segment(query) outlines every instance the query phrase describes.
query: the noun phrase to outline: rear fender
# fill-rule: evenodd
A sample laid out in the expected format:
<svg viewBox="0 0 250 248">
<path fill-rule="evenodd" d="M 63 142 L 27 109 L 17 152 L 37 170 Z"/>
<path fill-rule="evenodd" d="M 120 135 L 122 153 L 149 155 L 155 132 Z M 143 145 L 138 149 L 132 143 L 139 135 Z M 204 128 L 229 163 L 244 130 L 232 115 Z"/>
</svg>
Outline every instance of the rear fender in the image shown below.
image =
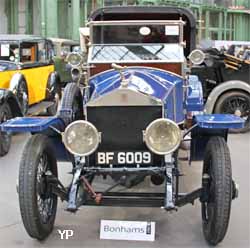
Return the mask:
<svg viewBox="0 0 250 248">
<path fill-rule="evenodd" d="M 13 92 L 14 92 L 20 82 L 23 81 L 26 83 L 26 87 L 27 86 L 27 82 L 24 75 L 20 73 L 15 73 L 12 77 L 10 83 L 9 90 Z"/>
</svg>

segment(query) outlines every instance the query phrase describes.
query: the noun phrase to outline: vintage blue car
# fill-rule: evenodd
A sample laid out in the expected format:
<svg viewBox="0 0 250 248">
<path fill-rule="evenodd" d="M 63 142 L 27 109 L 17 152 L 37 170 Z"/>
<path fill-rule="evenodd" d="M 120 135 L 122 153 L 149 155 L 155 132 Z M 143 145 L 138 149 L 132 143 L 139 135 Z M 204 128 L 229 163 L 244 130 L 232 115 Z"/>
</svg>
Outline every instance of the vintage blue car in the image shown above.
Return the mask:
<svg viewBox="0 0 250 248">
<path fill-rule="evenodd" d="M 201 203 L 203 228 L 205 238 L 210 244 L 215 245 L 223 240 L 228 226 L 232 199 L 236 198 L 238 193 L 237 185 L 232 178 L 230 155 L 227 144 L 228 128 L 243 128 L 244 122 L 239 116 L 219 114 L 203 115 L 203 97 L 201 84 L 197 76 L 190 75 L 190 66 L 194 63 L 201 63 L 204 58 L 199 50 L 195 50 L 195 19 L 190 11 L 182 8 L 160 7 L 115 7 L 99 9 L 92 14 L 88 23 L 89 41 L 82 51 L 88 51 L 88 60 L 86 65 L 81 54 L 73 53 L 68 58 L 75 76 L 85 77 L 84 83 L 70 83 L 66 86 L 62 100 L 61 108 L 56 117 L 19 118 L 13 119 L 1 125 L 1 132 L 29 132 L 33 134 L 24 149 L 20 165 L 18 190 L 21 214 L 24 225 L 29 235 L 39 240 L 45 239 L 53 229 L 57 208 L 57 198 L 67 201 L 67 211 L 76 212 L 80 206 L 92 205 L 99 206 L 118 206 L 161 207 L 170 211 L 199 199 Z M 184 194 L 179 192 L 179 178 L 182 174 L 178 165 L 178 150 L 189 135 L 191 140 L 190 149 L 190 161 L 203 160 L 202 184 L 198 189 Z M 164 193 L 125 191 L 116 190 L 117 186 L 133 187 L 138 181 L 142 180 L 149 175 L 153 184 L 164 184 Z M 60 160 L 72 163 L 72 183 L 68 186 L 64 186 L 58 177 L 57 164 Z M 113 177 L 113 185 L 97 193 L 93 184 L 96 176 Z M 83 36 L 88 34 L 85 29 Z"/>
</svg>

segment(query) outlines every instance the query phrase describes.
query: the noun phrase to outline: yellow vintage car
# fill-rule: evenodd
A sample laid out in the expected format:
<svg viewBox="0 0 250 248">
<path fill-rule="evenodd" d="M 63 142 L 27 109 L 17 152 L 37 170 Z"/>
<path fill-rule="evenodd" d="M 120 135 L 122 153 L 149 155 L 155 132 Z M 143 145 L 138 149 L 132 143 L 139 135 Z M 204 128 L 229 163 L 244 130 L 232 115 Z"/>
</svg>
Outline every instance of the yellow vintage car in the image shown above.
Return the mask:
<svg viewBox="0 0 250 248">
<path fill-rule="evenodd" d="M 36 114 L 45 109 L 47 110 L 47 115 L 55 115 L 57 110 L 58 102 L 61 96 L 60 78 L 58 74 L 55 70 L 52 58 L 54 54 L 53 49 L 52 41 L 37 36 L 25 35 L 0 35 L 0 123 L 17 116 L 29 115 Z M 11 142 L 11 135 L 7 133 L 0 133 L 0 156 L 5 155 L 9 150 Z"/>
</svg>

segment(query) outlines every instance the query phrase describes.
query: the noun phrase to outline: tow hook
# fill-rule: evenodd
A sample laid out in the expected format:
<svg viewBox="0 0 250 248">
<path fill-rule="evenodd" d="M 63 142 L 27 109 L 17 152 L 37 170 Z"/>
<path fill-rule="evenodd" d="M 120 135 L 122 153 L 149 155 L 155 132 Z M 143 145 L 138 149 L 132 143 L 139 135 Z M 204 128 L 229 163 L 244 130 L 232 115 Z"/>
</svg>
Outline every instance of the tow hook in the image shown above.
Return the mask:
<svg viewBox="0 0 250 248">
<path fill-rule="evenodd" d="M 100 204 L 100 203 L 102 199 L 102 194 L 98 193 L 96 193 L 88 181 L 84 176 L 81 176 L 80 181 L 81 179 L 87 189 L 87 191 L 95 201 L 97 203 L 95 204 Z"/>
<path fill-rule="evenodd" d="M 239 194 L 239 186 L 233 179 L 232 182 L 232 199 L 234 199 L 238 198 Z"/>
</svg>

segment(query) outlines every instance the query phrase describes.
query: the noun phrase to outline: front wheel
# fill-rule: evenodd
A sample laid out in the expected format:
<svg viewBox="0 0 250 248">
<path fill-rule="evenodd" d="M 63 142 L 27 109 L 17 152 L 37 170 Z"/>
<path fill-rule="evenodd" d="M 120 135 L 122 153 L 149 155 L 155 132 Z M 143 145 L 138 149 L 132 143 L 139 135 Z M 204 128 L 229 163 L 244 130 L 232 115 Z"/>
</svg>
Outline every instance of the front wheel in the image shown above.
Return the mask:
<svg viewBox="0 0 250 248">
<path fill-rule="evenodd" d="M 1 157 L 7 154 L 9 151 L 11 144 L 11 134 L 5 132 L 1 132 L 0 130 L 0 157 Z M 12 114 L 11 109 L 8 103 L 3 103 L 5 104 L 0 105 L 0 124 L 12 118 Z"/>
<path fill-rule="evenodd" d="M 59 116 L 63 121 L 64 121 L 65 125 L 69 125 L 72 122 L 77 120 L 81 120 L 84 118 L 83 113 L 83 99 L 81 91 L 79 87 L 76 83 L 68 83 L 65 88 L 64 90 L 64 94 L 62 98 L 61 109 Z M 65 109 L 67 111 L 64 113 Z"/>
<path fill-rule="evenodd" d="M 212 245 L 216 245 L 223 240 L 227 231 L 228 226 L 230 217 L 231 203 L 232 199 L 232 180 L 231 163 L 229 151 L 228 147 L 225 141 L 222 137 L 212 137 L 209 141 L 206 149 L 203 167 L 203 189 L 206 194 L 206 198 L 202 201 L 202 205 L 201 207 L 202 211 L 203 229 L 204 236 L 208 243 Z"/>
<path fill-rule="evenodd" d="M 43 240 L 52 232 L 56 215 L 57 207 L 57 196 L 53 194 L 52 189 L 47 180 L 48 175 L 57 177 L 57 165 L 56 160 L 53 154 L 53 148 L 47 136 L 38 134 L 31 137 L 25 147 L 20 164 L 19 175 L 19 200 L 20 210 L 24 226 L 30 236 L 39 240 Z"/>
</svg>

